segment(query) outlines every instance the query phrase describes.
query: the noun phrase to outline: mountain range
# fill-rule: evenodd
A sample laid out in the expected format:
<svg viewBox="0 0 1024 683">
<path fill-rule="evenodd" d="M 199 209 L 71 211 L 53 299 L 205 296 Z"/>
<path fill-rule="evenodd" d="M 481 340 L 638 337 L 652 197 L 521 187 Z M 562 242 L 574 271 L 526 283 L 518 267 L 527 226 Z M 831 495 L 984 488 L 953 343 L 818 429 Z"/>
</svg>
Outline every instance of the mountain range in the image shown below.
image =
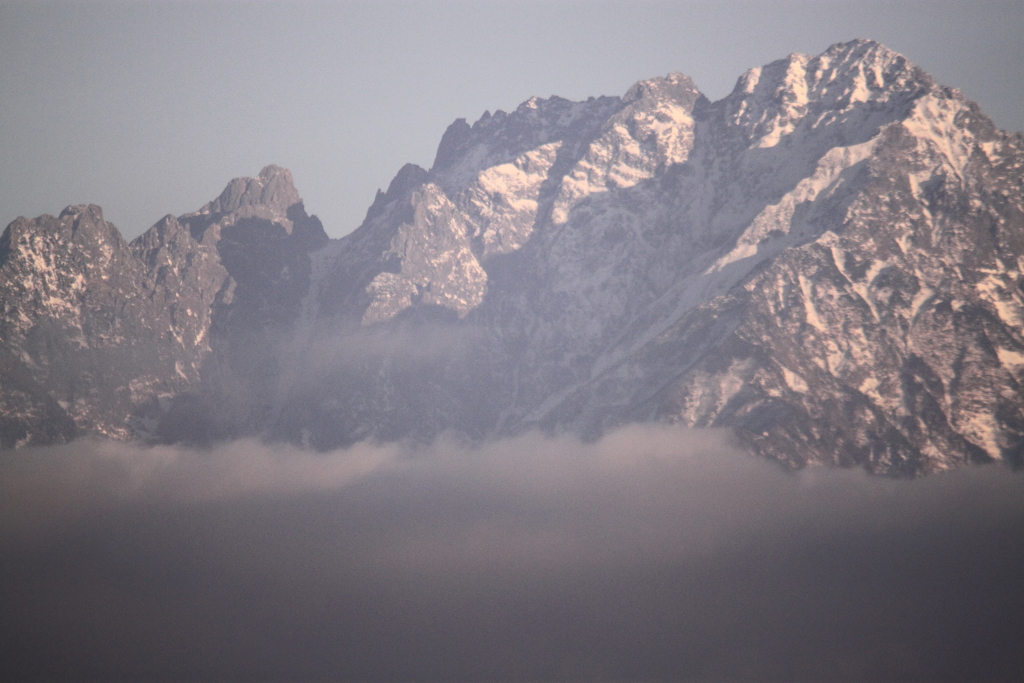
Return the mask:
<svg viewBox="0 0 1024 683">
<path fill-rule="evenodd" d="M 476 443 L 537 429 L 594 438 L 622 424 L 655 421 L 731 429 L 743 447 L 793 468 L 820 463 L 908 477 L 978 462 L 1024 463 L 1024 134 L 1000 132 L 975 104 L 879 43 L 855 39 L 813 57 L 797 54 L 745 72 L 727 97 L 712 103 L 681 73 L 639 82 L 621 97 L 529 99 L 512 112 L 486 112 L 474 124 L 459 118 L 444 132 L 430 170 L 407 164 L 373 201 L 360 228 L 331 240 L 316 217 L 307 213 L 287 169 L 269 165 L 254 178 L 233 179 L 221 195 L 192 214 L 166 217 L 130 243 L 91 205 L 67 207 L 60 215 L 14 220 L 0 238 L 0 448 L 59 443 L 86 435 L 159 443 L 203 444 L 250 435 L 327 451 L 366 439 L 423 441 L 447 432 Z"/>
</svg>

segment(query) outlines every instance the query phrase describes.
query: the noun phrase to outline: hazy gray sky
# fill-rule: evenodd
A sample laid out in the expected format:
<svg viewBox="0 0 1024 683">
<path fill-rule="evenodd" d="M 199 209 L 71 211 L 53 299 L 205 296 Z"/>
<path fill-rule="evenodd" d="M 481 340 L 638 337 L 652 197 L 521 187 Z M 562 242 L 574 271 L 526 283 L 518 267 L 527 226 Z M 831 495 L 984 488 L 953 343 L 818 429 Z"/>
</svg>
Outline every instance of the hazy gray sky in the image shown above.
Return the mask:
<svg viewBox="0 0 1024 683">
<path fill-rule="evenodd" d="M 817 55 L 833 43 L 859 37 L 875 39 L 910 58 L 946 85 L 960 88 L 1004 129 L 1024 131 L 1024 2 L 763 1 L 759 2 L 439 2 L 0 2 L 0 226 L 21 215 L 55 214 L 73 203 L 97 203 L 129 239 L 166 214 L 191 212 L 216 196 L 232 177 L 254 175 L 269 162 L 289 167 L 309 211 L 320 216 L 329 234 L 339 237 L 358 226 L 374 196 L 406 161 L 429 167 L 444 129 L 457 117 L 475 121 L 485 110 L 512 109 L 532 95 L 574 98 L 623 94 L 634 81 L 677 71 L 690 75 L 712 101 L 727 94 L 742 71 L 797 51 Z"/>
</svg>

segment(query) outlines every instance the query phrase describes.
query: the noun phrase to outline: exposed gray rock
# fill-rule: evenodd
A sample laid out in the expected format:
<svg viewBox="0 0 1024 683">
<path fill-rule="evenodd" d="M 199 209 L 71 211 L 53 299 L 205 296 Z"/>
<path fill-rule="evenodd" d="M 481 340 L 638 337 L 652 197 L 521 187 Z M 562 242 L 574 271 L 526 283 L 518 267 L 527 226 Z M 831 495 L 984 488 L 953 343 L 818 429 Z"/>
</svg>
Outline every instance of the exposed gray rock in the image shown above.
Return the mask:
<svg viewBox="0 0 1024 683">
<path fill-rule="evenodd" d="M 743 74 L 730 96 L 712 104 L 680 73 L 637 83 L 624 97 L 530 99 L 511 113 L 487 113 L 474 124 L 459 119 L 444 134 L 431 170 L 407 165 L 369 207 L 363 226 L 340 240 L 329 241 L 315 217 L 306 216 L 287 170 L 268 166 L 257 178 L 233 180 L 221 196 L 192 215 L 166 218 L 128 247 L 94 209 L 77 209 L 90 227 L 76 243 L 73 214 L 14 222 L 0 242 L 5 444 L 58 440 L 91 431 L 125 439 L 130 428 L 152 439 L 196 441 L 256 433 L 325 450 L 364 439 L 430 438 L 447 429 L 479 440 L 539 428 L 595 435 L 625 422 L 656 420 L 732 428 L 755 452 L 793 467 L 823 463 L 907 476 L 996 459 L 1024 465 L 1024 137 L 1002 132 L 957 91 L 939 85 L 906 58 L 870 41 L 852 41 L 813 57 L 794 55 Z M 123 371 L 101 379 L 77 369 L 82 346 L 116 349 Z M 58 326 L 60 344 L 29 341 Z"/>
<path fill-rule="evenodd" d="M 169 340 L 175 332 L 166 325 L 169 312 L 152 298 L 154 281 L 112 224 L 105 222 L 97 206 L 73 206 L 57 217 L 43 216 L 31 221 L 21 218 L 11 224 L 0 239 L 0 383 L 0 442 L 4 447 L 65 441 L 81 434 L 97 434 L 126 439 L 131 433 L 125 422 L 134 405 L 152 392 L 172 392 L 186 381 L 180 355 Z"/>
<path fill-rule="evenodd" d="M 120 438 L 191 440 L 203 438 L 204 427 L 177 419 L 191 397 L 213 395 L 244 358 L 254 365 L 275 354 L 268 350 L 268 331 L 293 324 L 299 303 L 309 287 L 309 260 L 306 253 L 328 241 L 318 220 L 306 216 L 287 170 L 269 165 L 256 179 L 235 179 L 217 199 L 193 215 L 164 218 L 129 245 L 95 206 L 68 207 L 58 218 L 17 219 L 0 237 L 0 357 L 0 410 L 0 442 L 5 447 L 62 441 L 89 434 Z M 254 379 L 235 373 L 231 406 L 243 395 L 261 395 Z"/>
<path fill-rule="evenodd" d="M 403 191 L 380 196 L 375 214 L 350 238 L 351 244 L 372 245 L 365 253 L 341 243 L 325 281 L 344 281 L 325 300 L 347 293 L 350 321 L 409 327 L 412 311 L 442 306 L 458 315 L 450 324 L 431 313 L 428 334 L 458 331 L 458 342 L 433 354 L 427 374 L 423 362 L 403 369 L 403 350 L 360 355 L 361 370 L 331 369 L 287 420 L 304 424 L 311 441 L 325 448 L 372 434 L 389 438 L 452 428 L 478 436 L 512 433 L 535 426 L 594 434 L 624 421 L 657 419 L 734 428 L 755 451 L 793 466 L 820 461 L 896 474 L 928 472 L 971 461 L 1020 460 L 1024 411 L 1017 383 L 1021 369 L 1020 265 L 1021 137 L 1003 134 L 956 91 L 941 87 L 905 58 L 869 41 L 853 41 L 813 58 L 797 54 L 741 76 L 732 95 L 717 103 L 707 103 L 685 77 L 675 74 L 636 85 L 622 100 L 530 100 L 511 115 L 486 115 L 473 126 L 457 121 L 444 136 L 432 171 L 401 174 Z M 465 253 L 437 224 L 466 230 L 479 268 L 457 270 L 429 256 L 405 273 L 411 256 L 393 245 L 418 243 L 417 254 Z M 390 254 L 392 266 L 354 280 L 356 253 Z M 482 279 L 485 295 L 452 301 L 418 298 L 414 286 L 476 292 Z M 429 409 L 400 409 L 390 421 L 388 406 L 414 396 L 424 405 L 446 406 L 446 420 L 425 417 Z M 320 326 L 336 336 L 339 310 L 319 305 Z M 357 404 L 374 406 L 359 419 Z"/>
</svg>

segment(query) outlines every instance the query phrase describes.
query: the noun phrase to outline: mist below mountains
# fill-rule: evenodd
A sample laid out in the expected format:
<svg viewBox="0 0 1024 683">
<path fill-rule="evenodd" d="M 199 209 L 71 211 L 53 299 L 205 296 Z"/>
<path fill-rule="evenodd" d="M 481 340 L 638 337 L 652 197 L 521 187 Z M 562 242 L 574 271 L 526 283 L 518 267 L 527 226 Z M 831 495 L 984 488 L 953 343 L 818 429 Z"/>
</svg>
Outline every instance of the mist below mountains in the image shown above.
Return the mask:
<svg viewBox="0 0 1024 683">
<path fill-rule="evenodd" d="M 1024 477 L 999 467 L 969 468 L 910 482 L 815 466 L 794 474 L 736 450 L 725 432 L 634 425 L 590 444 L 533 433 L 479 447 L 442 440 L 427 448 L 364 444 L 323 455 L 243 440 L 207 451 L 90 441 L 15 452 L 0 463 L 0 588 L 0 673 L 5 679 L 60 680 L 1017 680 L 1024 668 L 1018 637 L 1024 627 L 1021 536 L 1024 531 Z"/>
<path fill-rule="evenodd" d="M 360 228 L 334 241 L 305 207 L 287 169 L 269 165 L 254 177 L 232 179 L 220 195 L 193 213 L 166 217 L 130 243 L 92 204 L 9 224 L 0 242 L 0 678 L 15 680 L 774 680 L 1023 680 L 1024 560 L 1024 136 L 999 131 L 976 105 L 877 42 L 856 39 L 815 56 L 795 54 L 743 73 L 731 95 L 712 103 L 681 73 L 640 81 L 621 97 L 536 99 L 448 127 L 430 170 L 407 164 L 373 201 Z"/>
</svg>

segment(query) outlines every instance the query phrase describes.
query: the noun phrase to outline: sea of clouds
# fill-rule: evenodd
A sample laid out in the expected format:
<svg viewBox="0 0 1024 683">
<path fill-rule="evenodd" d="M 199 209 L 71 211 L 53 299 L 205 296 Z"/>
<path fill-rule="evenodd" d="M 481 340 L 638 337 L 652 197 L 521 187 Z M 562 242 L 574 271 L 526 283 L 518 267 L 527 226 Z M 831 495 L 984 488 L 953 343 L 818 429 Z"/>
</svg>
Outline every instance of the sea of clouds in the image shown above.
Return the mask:
<svg viewBox="0 0 1024 683">
<path fill-rule="evenodd" d="M 593 443 L 533 433 L 480 446 L 445 437 L 428 446 L 364 443 L 325 455 L 246 439 L 204 449 L 135 446 L 97 441 L 0 453 L 0 676 L 11 679 L 284 680 L 1016 680 L 1024 677 L 1024 543 L 1024 476 L 998 466 L 974 467 L 914 480 L 874 478 L 860 471 L 811 468 L 795 473 L 738 451 L 725 432 L 648 425 L 623 428 Z"/>
</svg>

